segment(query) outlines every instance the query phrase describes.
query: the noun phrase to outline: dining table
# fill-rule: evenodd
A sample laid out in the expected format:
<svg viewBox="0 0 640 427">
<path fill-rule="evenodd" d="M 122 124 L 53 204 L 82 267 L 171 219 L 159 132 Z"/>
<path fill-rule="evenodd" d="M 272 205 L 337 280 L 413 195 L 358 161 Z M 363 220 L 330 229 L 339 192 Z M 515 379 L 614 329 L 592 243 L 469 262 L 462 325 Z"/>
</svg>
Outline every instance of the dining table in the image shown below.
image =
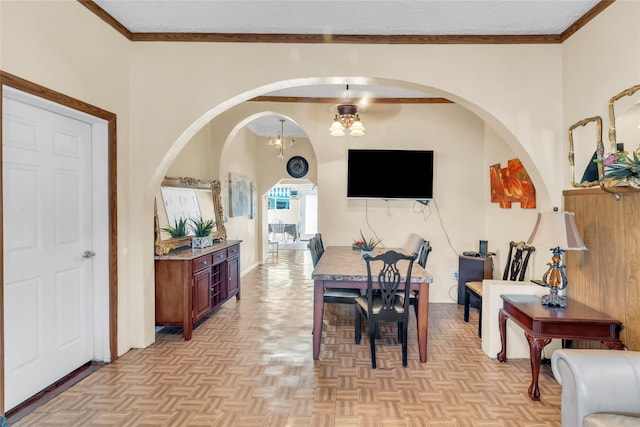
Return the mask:
<svg viewBox="0 0 640 427">
<path fill-rule="evenodd" d="M 353 250 L 352 246 L 327 246 L 312 273 L 314 284 L 313 344 L 313 359 L 318 360 L 320 356 L 322 337 L 322 330 L 324 310 L 324 288 L 349 288 L 366 289 L 368 278 L 366 263 L 362 258 L 360 251 Z M 429 297 L 429 286 L 432 281 L 432 275 L 416 262 L 414 262 L 410 282 L 411 289 L 418 291 L 417 299 L 417 334 L 420 362 L 424 364 L 427 360 L 428 319 Z M 392 249 L 402 253 L 406 253 L 404 249 L 386 248 L 376 248 L 373 253 L 377 255 Z M 402 272 L 402 263 L 407 261 L 401 261 L 399 265 Z"/>
</svg>

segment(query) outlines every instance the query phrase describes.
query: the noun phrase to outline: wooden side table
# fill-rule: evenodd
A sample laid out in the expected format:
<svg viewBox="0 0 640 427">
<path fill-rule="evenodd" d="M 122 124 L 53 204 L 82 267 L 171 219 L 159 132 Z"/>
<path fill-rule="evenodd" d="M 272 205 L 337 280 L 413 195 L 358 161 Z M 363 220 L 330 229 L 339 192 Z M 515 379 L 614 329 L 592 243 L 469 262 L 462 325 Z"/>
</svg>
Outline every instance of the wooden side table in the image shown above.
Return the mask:
<svg viewBox="0 0 640 427">
<path fill-rule="evenodd" d="M 459 258 L 458 281 L 458 291 L 457 304 L 464 304 L 465 292 L 465 284 L 469 281 L 481 281 L 484 279 L 493 279 L 493 259 L 491 255 L 484 257 L 474 257 L 461 255 Z M 471 303 L 471 307 L 478 308 L 481 304 L 476 298 L 472 298 Z"/>
<path fill-rule="evenodd" d="M 527 295 L 502 295 L 503 307 L 499 313 L 499 326 L 502 349 L 497 355 L 497 359 L 501 362 L 506 362 L 506 323 L 507 317 L 524 329 L 524 333 L 530 347 L 530 358 L 532 378 L 532 382 L 528 390 L 529 397 L 533 400 L 540 400 L 540 394 L 538 383 L 542 349 L 554 338 L 574 340 L 595 340 L 600 341 L 610 349 L 622 350 L 624 346 L 619 337 L 621 322 L 578 302 L 568 299 L 566 308 L 543 306 L 539 297 Z"/>
</svg>

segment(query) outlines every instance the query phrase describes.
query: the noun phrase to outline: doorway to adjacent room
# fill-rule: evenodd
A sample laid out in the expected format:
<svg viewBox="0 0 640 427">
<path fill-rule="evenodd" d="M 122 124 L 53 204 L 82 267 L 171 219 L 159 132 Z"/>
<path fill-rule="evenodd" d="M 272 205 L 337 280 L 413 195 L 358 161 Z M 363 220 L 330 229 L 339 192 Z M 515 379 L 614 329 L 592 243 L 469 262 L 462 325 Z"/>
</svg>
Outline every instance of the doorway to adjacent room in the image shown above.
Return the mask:
<svg viewBox="0 0 640 427">
<path fill-rule="evenodd" d="M 267 212 L 268 234 L 269 242 L 277 242 L 280 249 L 307 249 L 308 240 L 317 232 L 317 186 L 308 180 L 284 180 L 279 182 L 268 191 L 267 198 Z"/>
</svg>

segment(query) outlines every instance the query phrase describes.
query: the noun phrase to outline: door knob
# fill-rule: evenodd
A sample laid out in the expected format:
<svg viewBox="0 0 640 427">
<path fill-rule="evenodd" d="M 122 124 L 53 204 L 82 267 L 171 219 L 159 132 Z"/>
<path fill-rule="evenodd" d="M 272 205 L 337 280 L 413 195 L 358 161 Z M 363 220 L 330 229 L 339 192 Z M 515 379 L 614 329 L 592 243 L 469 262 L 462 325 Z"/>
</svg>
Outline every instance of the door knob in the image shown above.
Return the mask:
<svg viewBox="0 0 640 427">
<path fill-rule="evenodd" d="M 82 258 L 85 259 L 89 259 L 95 256 L 96 255 L 93 251 L 87 250 L 83 252 Z"/>
</svg>

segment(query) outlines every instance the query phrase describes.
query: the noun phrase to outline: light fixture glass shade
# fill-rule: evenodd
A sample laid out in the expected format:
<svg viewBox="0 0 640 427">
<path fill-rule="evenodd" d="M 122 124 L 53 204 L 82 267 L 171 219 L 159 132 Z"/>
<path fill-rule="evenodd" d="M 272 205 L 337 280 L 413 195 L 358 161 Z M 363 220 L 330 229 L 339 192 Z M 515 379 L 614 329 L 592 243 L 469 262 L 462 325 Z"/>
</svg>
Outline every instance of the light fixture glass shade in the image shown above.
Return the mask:
<svg viewBox="0 0 640 427">
<path fill-rule="evenodd" d="M 340 122 L 337 116 L 336 116 L 333 121 L 329 129 L 331 137 L 332 136 L 345 136 L 344 127 Z"/>
<path fill-rule="evenodd" d="M 355 121 L 353 123 L 350 128 L 350 134 L 353 136 L 363 136 L 364 134 L 365 128 L 363 124 L 361 122 L 358 116 L 357 116 Z"/>
</svg>

